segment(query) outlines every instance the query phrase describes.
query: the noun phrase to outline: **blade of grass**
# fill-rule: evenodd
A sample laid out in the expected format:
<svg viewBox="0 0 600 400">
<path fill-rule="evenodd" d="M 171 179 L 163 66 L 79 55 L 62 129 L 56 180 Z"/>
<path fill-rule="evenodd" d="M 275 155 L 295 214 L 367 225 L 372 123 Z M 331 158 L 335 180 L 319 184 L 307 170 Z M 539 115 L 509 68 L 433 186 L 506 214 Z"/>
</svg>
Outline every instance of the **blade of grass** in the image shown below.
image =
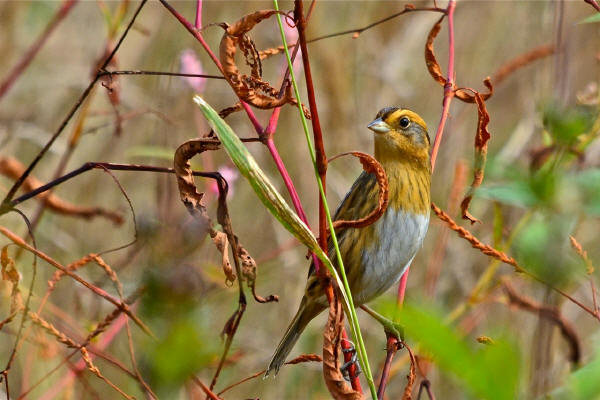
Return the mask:
<svg viewBox="0 0 600 400">
<path fill-rule="evenodd" d="M 377 393 L 368 361 L 365 345 L 361 334 L 357 316 L 348 282 L 332 220 L 330 211 L 328 207 L 321 179 L 317 168 L 315 151 L 310 136 L 306 119 L 302 109 L 300 95 L 294 72 L 282 23 L 280 14 L 276 14 L 277 19 L 293 86 L 303 127 L 315 174 L 316 179 L 319 187 L 319 192 L 323 202 L 332 241 L 334 245 L 339 271 L 344 285 L 339 287 L 346 297 L 347 295 L 349 306 L 346 310 L 350 321 L 353 335 L 355 340 L 358 345 L 359 360 L 364 371 L 373 399 L 377 399 Z M 273 0 L 275 10 L 279 10 L 278 4 L 278 0 Z"/>
<path fill-rule="evenodd" d="M 198 105 L 224 147 L 226 151 L 241 173 L 248 181 L 262 202 L 281 224 L 312 251 L 325 264 L 341 287 L 342 283 L 336 271 L 327 255 L 320 247 L 314 235 L 306 225 L 291 208 L 267 177 L 252 156 L 232 129 L 205 100 L 196 94 L 193 101 Z M 349 306 L 349 300 L 344 292 L 343 294 L 345 305 Z"/>
</svg>

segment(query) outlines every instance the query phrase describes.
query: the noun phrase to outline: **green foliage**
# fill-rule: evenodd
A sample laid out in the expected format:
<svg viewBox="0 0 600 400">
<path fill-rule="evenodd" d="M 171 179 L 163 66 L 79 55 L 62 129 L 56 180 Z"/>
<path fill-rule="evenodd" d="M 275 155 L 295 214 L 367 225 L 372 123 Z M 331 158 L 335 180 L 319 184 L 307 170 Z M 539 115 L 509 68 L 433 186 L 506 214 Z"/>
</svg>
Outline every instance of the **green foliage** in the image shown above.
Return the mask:
<svg viewBox="0 0 600 400">
<path fill-rule="evenodd" d="M 595 23 L 600 22 L 600 13 L 596 13 L 592 15 L 588 17 L 587 17 L 579 23 L 583 24 L 590 23 Z"/>
<path fill-rule="evenodd" d="M 579 369 L 573 372 L 567 377 L 565 385 L 553 391 L 547 398 L 554 400 L 595 400 L 600 399 L 600 374 L 600 347 L 598 347 L 596 353 L 595 358 Z"/>
<path fill-rule="evenodd" d="M 574 226 L 574 219 L 564 215 L 546 214 L 536 214 L 517 236 L 513 246 L 518 261 L 529 271 L 551 284 L 559 286 L 564 286 L 571 282 L 578 272 L 580 276 L 586 272 L 582 268 L 578 268 L 579 264 L 575 262 L 569 242 L 569 235 L 572 231 Z"/>
<path fill-rule="evenodd" d="M 479 344 L 472 338 L 465 337 L 456 329 L 445 324 L 443 314 L 432 308 L 421 303 L 409 302 L 402 307 L 399 316 L 399 322 L 404 326 L 407 339 L 411 342 L 416 341 L 424 351 L 430 354 L 434 361 L 442 370 L 458 379 L 467 391 L 478 398 L 495 400 L 512 399 L 516 398 L 518 388 L 520 369 L 520 356 L 517 347 L 509 341 L 497 340 L 490 344 Z M 385 307 L 388 315 L 393 314 L 396 305 L 390 302 Z"/>
<path fill-rule="evenodd" d="M 591 128 L 594 114 L 587 108 L 580 107 L 564 108 L 560 108 L 554 105 L 550 105 L 543 110 L 543 120 L 544 126 L 557 144 L 568 145 L 572 145 L 580 135 L 584 133 Z"/>
</svg>

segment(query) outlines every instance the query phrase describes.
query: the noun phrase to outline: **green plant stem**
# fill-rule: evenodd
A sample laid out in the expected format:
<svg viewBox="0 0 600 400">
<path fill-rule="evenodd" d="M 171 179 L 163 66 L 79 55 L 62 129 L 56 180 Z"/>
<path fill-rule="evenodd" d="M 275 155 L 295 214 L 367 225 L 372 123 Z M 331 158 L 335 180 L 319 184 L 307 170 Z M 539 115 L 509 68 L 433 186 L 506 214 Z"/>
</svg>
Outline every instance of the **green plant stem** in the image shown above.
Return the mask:
<svg viewBox="0 0 600 400">
<path fill-rule="evenodd" d="M 294 72 L 280 15 L 277 13 L 277 19 L 287 61 L 300 115 L 314 170 L 317 181 L 319 187 L 319 191 L 324 207 L 332 241 L 335 249 L 337 262 L 344 287 L 340 289 L 346 292 L 346 296 L 348 300 L 350 308 L 347 312 L 349 317 L 353 335 L 355 340 L 358 344 L 359 360 L 364 371 L 373 399 L 377 399 L 377 394 L 364 343 L 360 330 L 358 319 L 354 305 L 352 295 L 346 275 L 330 211 L 326 199 L 322 182 L 319 175 L 316 162 L 316 156 L 310 136 L 307 122 L 302 109 L 300 95 Z M 279 11 L 278 0 L 273 0 L 275 9 Z"/>
</svg>

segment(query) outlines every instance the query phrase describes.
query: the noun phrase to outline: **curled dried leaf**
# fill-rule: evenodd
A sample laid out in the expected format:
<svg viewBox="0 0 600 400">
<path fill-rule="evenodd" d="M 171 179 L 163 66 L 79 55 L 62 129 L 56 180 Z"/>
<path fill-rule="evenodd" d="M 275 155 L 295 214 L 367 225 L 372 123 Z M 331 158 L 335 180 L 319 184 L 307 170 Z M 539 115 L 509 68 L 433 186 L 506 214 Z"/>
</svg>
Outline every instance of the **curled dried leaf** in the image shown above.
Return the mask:
<svg viewBox="0 0 600 400">
<path fill-rule="evenodd" d="M 81 217 L 85 219 L 89 219 L 100 216 L 108 219 L 118 226 L 124 222 L 123 216 L 119 213 L 105 209 L 101 207 L 88 207 L 80 206 L 64 201 L 54 194 L 47 191 L 38 195 L 37 198 L 45 203 L 49 209 L 57 213 L 65 215 Z M 22 163 L 11 157 L 0 158 L 0 174 L 12 179 L 16 180 L 24 173 L 25 169 Z M 43 185 L 41 181 L 29 174 L 23 183 L 23 187 L 29 191 L 34 190 Z"/>
<path fill-rule="evenodd" d="M 455 90 L 455 97 L 467 103 L 476 103 L 477 101 L 474 95 L 467 93 L 473 89 L 467 89 L 459 88 Z M 481 99 L 485 100 L 489 99 L 493 94 L 493 88 L 490 77 L 486 77 L 483 82 L 485 87 L 488 89 L 488 93 L 480 93 Z"/>
<path fill-rule="evenodd" d="M 475 97 L 478 109 L 478 121 L 474 147 L 475 152 L 474 157 L 474 177 L 468 192 L 460 204 L 463 219 L 469 220 L 472 224 L 480 221 L 469 213 L 468 208 L 472 199 L 475 190 L 479 187 L 483 180 L 484 176 L 484 171 L 487 155 L 487 145 L 491 136 L 488 127 L 490 117 L 487 111 L 484 100 L 482 95 L 477 92 L 473 92 Z"/>
<path fill-rule="evenodd" d="M 261 303 L 265 303 L 279 300 L 278 295 L 270 295 L 265 298 L 257 294 L 256 292 L 257 264 L 255 260 L 250 255 L 246 249 L 240 244 L 238 244 L 239 253 L 238 255 L 241 262 L 242 268 L 242 272 L 252 292 L 253 296 L 257 302 Z"/>
<path fill-rule="evenodd" d="M 278 107 L 290 102 L 292 98 L 291 87 L 287 85 L 284 94 L 280 98 L 278 91 L 262 79 L 261 55 L 254 43 L 247 35 L 249 31 L 253 29 L 255 25 L 279 12 L 275 10 L 260 10 L 245 16 L 230 26 L 225 26 L 225 32 L 220 43 L 219 55 L 224 75 L 240 99 L 258 108 L 267 109 Z M 250 76 L 241 74 L 235 62 L 235 56 L 238 47 L 243 52 L 246 63 L 251 69 Z"/>
<path fill-rule="evenodd" d="M 215 150 L 219 149 L 220 144 L 218 140 L 207 138 L 203 139 L 193 139 L 186 142 L 179 146 L 175 152 L 174 159 L 174 167 L 181 199 L 191 215 L 202 220 L 205 224 L 210 225 L 207 213 L 202 201 L 204 194 L 197 191 L 192 172 L 189 160 L 194 156 L 208 150 Z"/>
<path fill-rule="evenodd" d="M 340 337 L 343 326 L 343 312 L 341 304 L 335 297 L 330 303 L 328 318 L 324 332 L 323 355 L 323 372 L 326 384 L 329 391 L 333 398 L 339 400 L 360 400 L 365 398 L 360 392 L 354 390 L 346 383 L 338 365 L 338 349 L 340 341 Z"/>
<path fill-rule="evenodd" d="M 237 277 L 234 272 L 229 259 L 229 255 L 228 242 L 227 235 L 223 232 L 214 232 L 214 236 L 212 236 L 213 243 L 214 243 L 218 250 L 222 255 L 222 264 L 223 270 L 226 276 L 226 285 L 231 286 Z"/>
<path fill-rule="evenodd" d="M 428 35 L 425 47 L 425 59 L 426 65 L 430 74 L 434 80 L 441 84 L 442 86 L 446 84 L 446 80 L 441 72 L 441 68 L 435 56 L 434 51 L 433 44 L 434 40 L 439 33 L 441 29 L 441 23 L 445 16 L 444 14 L 434 25 L 430 31 Z"/>
<path fill-rule="evenodd" d="M 444 14 L 433 26 L 428 35 L 425 47 L 425 61 L 429 72 L 433 79 L 443 86 L 447 85 L 447 80 L 443 75 L 441 69 L 434 52 L 434 41 L 441 29 L 441 23 L 445 16 Z M 476 101 L 475 96 L 468 93 L 468 89 L 455 89 L 454 95 L 461 100 L 468 103 L 475 103 Z M 481 94 L 483 100 L 486 100 L 493 95 L 493 87 L 490 79 L 488 76 L 484 81 L 484 85 L 488 89 L 488 93 Z"/>
<path fill-rule="evenodd" d="M 333 223 L 335 229 L 345 228 L 349 227 L 356 228 L 361 228 L 372 224 L 378 220 L 383 214 L 387 207 L 389 199 L 389 186 L 387 176 L 381 164 L 373 157 L 365 153 L 355 151 L 351 152 L 343 153 L 332 158 L 330 161 L 334 160 L 345 155 L 352 155 L 359 158 L 364 170 L 367 172 L 375 175 L 377 180 L 379 191 L 378 204 L 377 208 L 370 213 L 365 217 L 350 221 L 346 220 L 338 220 Z"/>
</svg>

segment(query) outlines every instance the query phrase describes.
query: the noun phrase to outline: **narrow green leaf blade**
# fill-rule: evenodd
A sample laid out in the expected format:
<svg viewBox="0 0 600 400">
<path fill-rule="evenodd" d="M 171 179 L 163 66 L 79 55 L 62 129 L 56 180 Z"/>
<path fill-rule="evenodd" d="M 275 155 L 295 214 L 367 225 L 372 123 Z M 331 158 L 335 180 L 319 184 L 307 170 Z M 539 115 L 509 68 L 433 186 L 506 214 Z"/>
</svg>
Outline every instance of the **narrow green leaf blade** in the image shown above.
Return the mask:
<svg viewBox="0 0 600 400">
<path fill-rule="evenodd" d="M 229 156 L 242 174 L 248 181 L 261 201 L 267 208 L 284 227 L 304 244 L 322 261 L 335 278 L 340 289 L 344 287 L 337 272 L 326 254 L 320 247 L 313 233 L 292 209 L 270 181 L 245 146 L 231 128 L 203 98 L 196 94 L 193 101 L 198 105 L 224 147 Z M 347 294 L 342 290 L 343 297 L 346 307 L 350 308 Z"/>
</svg>

